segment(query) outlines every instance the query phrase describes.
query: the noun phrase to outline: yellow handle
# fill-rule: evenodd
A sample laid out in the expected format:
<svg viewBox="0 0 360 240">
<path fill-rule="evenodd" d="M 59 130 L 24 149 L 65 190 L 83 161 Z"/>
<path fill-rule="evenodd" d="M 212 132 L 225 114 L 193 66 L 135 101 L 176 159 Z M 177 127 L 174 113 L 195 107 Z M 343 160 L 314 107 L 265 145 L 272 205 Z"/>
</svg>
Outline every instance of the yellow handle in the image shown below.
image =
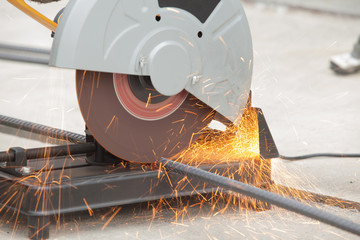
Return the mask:
<svg viewBox="0 0 360 240">
<path fill-rule="evenodd" d="M 38 22 L 52 31 L 55 32 L 57 27 L 57 24 L 37 11 L 31 7 L 27 4 L 26 4 L 24 0 L 8 0 L 9 4 L 10 3 L 26 14 L 31 17 Z"/>
</svg>

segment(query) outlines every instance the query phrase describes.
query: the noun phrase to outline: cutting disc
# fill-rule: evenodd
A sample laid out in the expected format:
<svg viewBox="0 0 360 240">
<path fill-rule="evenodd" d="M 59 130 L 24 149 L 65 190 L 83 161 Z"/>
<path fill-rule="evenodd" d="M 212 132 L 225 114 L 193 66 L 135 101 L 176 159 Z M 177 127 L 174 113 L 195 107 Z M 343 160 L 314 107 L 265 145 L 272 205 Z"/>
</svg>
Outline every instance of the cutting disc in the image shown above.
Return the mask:
<svg viewBox="0 0 360 240">
<path fill-rule="evenodd" d="M 76 75 L 76 83 L 79 106 L 88 128 L 98 142 L 108 151 L 118 157 L 129 161 L 145 163 L 153 162 L 159 157 L 170 158 L 178 153 L 200 136 L 200 131 L 209 124 L 213 117 L 213 110 L 185 91 L 173 96 L 165 96 L 158 93 L 152 85 L 150 77 L 126 75 L 122 74 L 103 73 L 77 70 Z"/>
</svg>

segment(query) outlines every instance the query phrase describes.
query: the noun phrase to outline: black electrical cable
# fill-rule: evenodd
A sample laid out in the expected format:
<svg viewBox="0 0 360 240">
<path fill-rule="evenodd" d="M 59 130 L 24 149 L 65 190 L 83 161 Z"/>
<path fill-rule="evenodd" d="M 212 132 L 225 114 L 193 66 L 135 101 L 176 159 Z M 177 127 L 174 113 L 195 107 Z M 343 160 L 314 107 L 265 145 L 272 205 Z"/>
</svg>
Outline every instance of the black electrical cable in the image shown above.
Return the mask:
<svg viewBox="0 0 360 240">
<path fill-rule="evenodd" d="M 288 156 L 280 155 L 279 158 L 285 160 L 291 161 L 295 161 L 307 159 L 319 157 L 325 157 L 344 158 L 360 158 L 360 154 L 354 154 L 336 153 L 318 153 L 316 154 L 311 154 L 299 156 Z"/>
<path fill-rule="evenodd" d="M 22 130 L 31 132 L 42 135 L 47 136 L 53 137 L 60 140 L 66 140 L 73 143 L 82 143 L 86 142 L 86 136 L 64 130 L 58 129 L 51 127 L 31 122 L 23 120 L 2 115 L 0 115 L 0 125 L 3 125 L 15 128 L 19 128 Z M 285 160 L 291 161 L 295 161 L 313 158 L 320 157 L 348 158 L 360 158 L 360 154 L 331 153 L 315 153 L 317 154 L 312 154 L 297 156 L 288 156 L 280 155 L 279 158 Z"/>
<path fill-rule="evenodd" d="M 297 200 L 289 199 L 268 191 L 237 181 L 218 175 L 206 171 L 187 165 L 186 165 L 163 158 L 157 160 L 164 168 L 170 172 L 174 172 L 183 176 L 188 176 L 210 184 L 216 187 L 220 187 L 224 189 L 243 194 L 247 196 L 255 198 L 261 201 L 264 201 L 277 206 L 311 218 L 352 233 L 360 236 L 360 225 L 348 220 L 321 210 L 304 204 Z"/>
<path fill-rule="evenodd" d="M 43 125 L 23 120 L 6 116 L 2 115 L 0 115 L 0 125 L 2 125 L 18 129 L 45 136 L 48 136 L 58 140 L 62 140 L 67 141 L 73 143 L 82 143 L 86 142 L 86 137 L 83 135 L 63 130 Z"/>
</svg>

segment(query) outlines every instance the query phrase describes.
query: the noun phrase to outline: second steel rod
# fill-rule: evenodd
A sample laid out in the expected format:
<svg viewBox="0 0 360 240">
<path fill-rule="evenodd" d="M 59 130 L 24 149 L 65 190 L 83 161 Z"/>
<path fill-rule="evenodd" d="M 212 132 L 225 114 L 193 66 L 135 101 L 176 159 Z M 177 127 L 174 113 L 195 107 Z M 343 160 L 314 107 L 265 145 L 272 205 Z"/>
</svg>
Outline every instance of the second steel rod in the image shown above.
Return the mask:
<svg viewBox="0 0 360 240">
<path fill-rule="evenodd" d="M 167 170 L 182 175 L 191 177 L 220 188 L 245 195 L 277 206 L 285 209 L 311 218 L 322 222 L 354 234 L 360 236 L 360 225 L 348 220 L 313 207 L 304 204 L 297 200 L 290 199 L 268 191 L 234 180 L 187 165 L 172 161 L 172 160 L 162 158 L 157 161 Z"/>
<path fill-rule="evenodd" d="M 83 143 L 86 141 L 86 137 L 82 135 L 64 130 L 51 127 L 40 124 L 11 117 L 2 115 L 0 113 L 0 125 L 2 125 L 13 128 L 37 134 L 54 138 L 54 139 L 63 140 L 74 143 Z"/>
</svg>

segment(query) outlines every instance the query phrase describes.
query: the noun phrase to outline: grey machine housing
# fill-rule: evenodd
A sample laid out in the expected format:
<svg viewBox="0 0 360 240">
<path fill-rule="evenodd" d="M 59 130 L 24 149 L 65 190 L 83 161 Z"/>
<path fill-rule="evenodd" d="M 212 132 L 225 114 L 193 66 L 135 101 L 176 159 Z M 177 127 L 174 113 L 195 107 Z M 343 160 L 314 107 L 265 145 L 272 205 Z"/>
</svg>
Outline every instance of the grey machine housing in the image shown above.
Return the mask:
<svg viewBox="0 0 360 240">
<path fill-rule="evenodd" d="M 51 53 L 50 65 L 58 67 L 103 72 L 150 76 L 155 89 L 162 94 L 169 96 L 177 94 L 184 89 L 233 122 L 237 122 L 241 117 L 249 97 L 253 64 L 252 44 L 250 31 L 244 11 L 239 0 L 89 0 L 71 0 L 66 8 L 56 31 Z"/>
</svg>

